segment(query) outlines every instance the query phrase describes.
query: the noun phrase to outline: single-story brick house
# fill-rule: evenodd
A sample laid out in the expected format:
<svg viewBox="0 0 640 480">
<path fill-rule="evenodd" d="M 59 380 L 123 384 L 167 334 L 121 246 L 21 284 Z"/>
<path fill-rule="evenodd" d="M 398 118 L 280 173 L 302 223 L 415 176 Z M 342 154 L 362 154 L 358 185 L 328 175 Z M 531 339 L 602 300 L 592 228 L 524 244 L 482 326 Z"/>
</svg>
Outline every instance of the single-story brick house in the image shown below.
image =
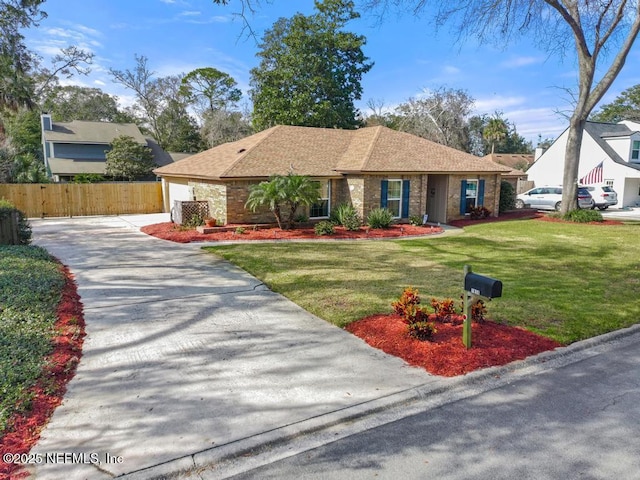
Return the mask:
<svg viewBox="0 0 640 480">
<path fill-rule="evenodd" d="M 511 169 L 486 159 L 469 154 L 405 133 L 380 126 L 351 130 L 344 130 L 280 125 L 276 126 L 240 140 L 223 144 L 153 171 L 162 178 L 165 206 L 168 212 L 176 200 L 208 200 L 211 216 L 224 223 L 252 223 L 273 222 L 273 216 L 267 209 L 253 213 L 245 208 L 250 186 L 268 179 L 271 175 L 292 173 L 309 176 L 321 183 L 322 201 L 306 212 L 311 219 L 327 218 L 335 204 L 346 202 L 352 204 L 363 219 L 374 208 L 382 206 L 390 209 L 398 219 L 407 219 L 412 215 L 428 215 L 428 221 L 445 223 L 465 216 L 471 207 L 484 206 L 497 215 L 501 174 Z"/>
</svg>

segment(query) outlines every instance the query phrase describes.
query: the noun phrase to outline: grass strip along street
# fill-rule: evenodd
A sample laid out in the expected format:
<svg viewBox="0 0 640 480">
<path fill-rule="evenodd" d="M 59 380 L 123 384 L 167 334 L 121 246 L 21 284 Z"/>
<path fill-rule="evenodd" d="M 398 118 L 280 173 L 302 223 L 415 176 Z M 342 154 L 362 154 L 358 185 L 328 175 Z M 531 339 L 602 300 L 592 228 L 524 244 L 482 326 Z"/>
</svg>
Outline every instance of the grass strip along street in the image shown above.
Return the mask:
<svg viewBox="0 0 640 480">
<path fill-rule="evenodd" d="M 449 237 L 392 241 L 363 241 L 316 243 L 295 242 L 227 245 L 205 248 L 210 252 L 231 261 L 263 281 L 273 291 L 280 293 L 312 313 L 340 327 L 366 316 L 378 313 L 391 313 L 390 305 L 408 285 L 418 288 L 426 304 L 431 297 L 454 299 L 458 305 L 462 290 L 464 264 L 472 265 L 474 272 L 500 279 L 504 285 L 502 298 L 488 302 L 487 318 L 527 329 L 566 344 L 636 324 L 640 316 L 640 245 L 637 241 L 640 225 L 600 225 L 544 222 L 537 220 L 519 220 L 474 225 L 465 228 L 464 234 Z"/>
</svg>

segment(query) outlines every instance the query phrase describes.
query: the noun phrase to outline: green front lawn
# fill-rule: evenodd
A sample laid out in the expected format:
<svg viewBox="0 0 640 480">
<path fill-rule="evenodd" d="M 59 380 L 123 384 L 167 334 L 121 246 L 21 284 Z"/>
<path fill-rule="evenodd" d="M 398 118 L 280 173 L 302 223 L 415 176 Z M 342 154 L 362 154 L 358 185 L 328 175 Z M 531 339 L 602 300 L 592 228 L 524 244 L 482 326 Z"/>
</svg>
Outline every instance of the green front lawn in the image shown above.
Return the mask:
<svg viewBox="0 0 640 480">
<path fill-rule="evenodd" d="M 7 422 L 14 413 L 28 411 L 33 394 L 30 390 L 42 373 L 44 358 L 52 349 L 51 339 L 55 334 L 56 310 L 65 280 L 64 275 L 56 261 L 43 249 L 33 246 L 0 246 L 0 439 L 9 426 Z"/>
<path fill-rule="evenodd" d="M 543 222 L 536 219 L 481 224 L 465 228 L 465 233 L 456 236 L 408 240 L 299 243 L 291 242 L 218 246 L 205 249 L 231 261 L 262 280 L 272 290 L 284 295 L 310 312 L 341 327 L 370 314 L 391 312 L 391 304 L 407 285 L 418 288 L 426 304 L 432 296 L 459 299 L 462 293 L 463 265 L 470 264 L 475 272 L 503 280 L 503 297 L 488 303 L 488 318 L 524 327 L 564 343 L 569 343 L 632 325 L 640 320 L 640 225 L 608 226 Z"/>
</svg>

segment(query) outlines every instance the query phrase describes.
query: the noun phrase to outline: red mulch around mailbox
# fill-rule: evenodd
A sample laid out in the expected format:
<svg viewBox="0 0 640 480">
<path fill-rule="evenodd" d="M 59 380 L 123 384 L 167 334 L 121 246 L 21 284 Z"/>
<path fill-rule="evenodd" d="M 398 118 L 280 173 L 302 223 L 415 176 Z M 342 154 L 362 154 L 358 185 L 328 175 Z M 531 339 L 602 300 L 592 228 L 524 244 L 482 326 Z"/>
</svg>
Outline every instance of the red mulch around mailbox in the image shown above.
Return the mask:
<svg viewBox="0 0 640 480">
<path fill-rule="evenodd" d="M 35 394 L 30 410 L 22 414 L 16 414 L 10 420 L 11 430 L 0 438 L 0 479 L 9 478 L 13 479 L 25 478 L 29 475 L 20 469 L 18 463 L 6 463 L 2 458 L 4 454 L 27 454 L 38 440 L 41 432 L 57 406 L 61 404 L 68 382 L 74 377 L 82 352 L 82 347 L 85 334 L 85 325 L 82 305 L 73 276 L 66 267 L 61 266 L 66 278 L 60 303 L 57 308 L 57 321 L 55 325 L 58 335 L 53 338 L 53 350 L 45 360 L 46 367 L 42 379 L 30 390 Z"/>
<path fill-rule="evenodd" d="M 434 322 L 437 330 L 431 340 L 421 341 L 408 336 L 407 327 L 400 316 L 393 314 L 379 314 L 364 318 L 348 325 L 346 329 L 370 345 L 387 353 L 401 358 L 410 365 L 422 368 L 435 375 L 450 377 L 465 374 L 478 369 L 502 365 L 562 346 L 562 344 L 519 327 L 513 327 L 486 320 L 472 323 L 472 347 L 467 350 L 462 341 L 462 323 L 460 319 L 452 323 Z"/>
</svg>

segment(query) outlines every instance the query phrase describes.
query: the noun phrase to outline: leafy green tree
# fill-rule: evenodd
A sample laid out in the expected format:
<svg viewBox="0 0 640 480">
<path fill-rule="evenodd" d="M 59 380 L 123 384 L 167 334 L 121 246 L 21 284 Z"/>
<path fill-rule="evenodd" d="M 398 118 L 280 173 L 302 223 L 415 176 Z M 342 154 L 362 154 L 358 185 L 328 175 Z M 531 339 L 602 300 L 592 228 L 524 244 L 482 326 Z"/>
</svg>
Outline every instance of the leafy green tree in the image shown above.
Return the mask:
<svg viewBox="0 0 640 480">
<path fill-rule="evenodd" d="M 14 110 L 20 107 L 32 108 L 34 104 L 35 83 L 30 75 L 34 65 L 34 55 L 29 51 L 24 43 L 24 36 L 20 33 L 21 29 L 38 26 L 39 21 L 46 17 L 46 13 L 40 11 L 40 7 L 44 0 L 0 0 L 0 110 L 7 108 Z"/>
<path fill-rule="evenodd" d="M 493 154 L 495 150 L 495 146 L 496 142 L 500 142 L 506 138 L 508 133 L 508 128 L 507 124 L 504 119 L 502 119 L 500 115 L 496 113 L 494 117 L 489 119 L 483 130 L 482 134 L 483 138 L 491 143 L 491 154 Z"/>
<path fill-rule="evenodd" d="M 131 136 L 122 135 L 112 141 L 110 150 L 106 150 L 106 174 L 118 178 L 122 178 L 130 181 L 152 175 L 153 168 L 157 167 L 153 161 L 153 157 L 151 149 L 145 145 L 138 144 Z"/>
<path fill-rule="evenodd" d="M 533 152 L 533 145 L 518 133 L 515 125 L 506 118 L 502 118 L 500 113 L 496 113 L 493 118 L 485 114 L 473 116 L 469 119 L 470 153 L 479 156 L 483 156 L 486 152 L 491 151 L 497 153 L 516 153 L 529 154 Z M 497 119 L 503 122 L 507 133 L 503 136 L 501 135 L 492 141 L 487 136 L 485 132 L 492 119 Z M 498 123 L 501 133 L 505 132 L 501 125 Z"/>
<path fill-rule="evenodd" d="M 195 69 L 182 78 L 180 92 L 185 97 L 192 103 L 195 104 L 199 111 L 203 113 L 208 112 L 212 113 L 220 110 L 226 110 L 235 105 L 241 98 L 242 94 L 241 90 L 237 87 L 237 82 L 228 74 L 211 67 Z"/>
<path fill-rule="evenodd" d="M 284 222 L 283 208 L 288 209 L 287 227 L 293 229 L 295 223 L 296 211 L 301 205 L 309 206 L 320 201 L 320 187 L 318 183 L 313 181 L 308 177 L 290 173 L 286 175 L 274 175 L 268 180 L 252 186 L 245 207 L 255 211 L 265 205 L 274 215 L 281 230 Z"/>
<path fill-rule="evenodd" d="M 316 14 L 306 16 L 298 13 L 289 19 L 281 18 L 265 34 L 259 47 L 260 65 L 251 71 L 251 95 L 254 107 L 253 116 L 254 127 L 259 130 L 279 124 L 343 128 L 356 128 L 359 123 L 354 102 L 362 97 L 361 77 L 373 67 L 361 49 L 366 43 L 365 37 L 342 30 L 348 22 L 359 17 L 354 8 L 354 3 L 349 0 L 315 0 Z"/>
<path fill-rule="evenodd" d="M 636 85 L 625 90 L 615 98 L 613 102 L 604 105 L 592 116 L 592 120 L 602 122 L 609 122 L 616 123 L 623 120 L 640 121 L 640 85 Z"/>
</svg>

